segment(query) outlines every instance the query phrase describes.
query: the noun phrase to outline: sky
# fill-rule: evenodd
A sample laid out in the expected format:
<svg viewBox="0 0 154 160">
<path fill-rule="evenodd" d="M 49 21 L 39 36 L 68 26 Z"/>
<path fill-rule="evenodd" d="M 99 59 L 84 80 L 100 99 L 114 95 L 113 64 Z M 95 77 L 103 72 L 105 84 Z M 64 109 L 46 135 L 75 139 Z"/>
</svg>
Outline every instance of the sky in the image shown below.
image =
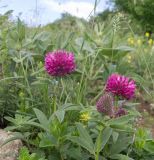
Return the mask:
<svg viewBox="0 0 154 160">
<path fill-rule="evenodd" d="M 23 20 L 29 25 L 40 25 L 38 24 L 44 25 L 54 21 L 59 18 L 61 17 L 61 13 L 67 12 L 74 16 L 78 16 L 76 17 L 87 19 L 94 7 L 95 0 L 0 0 L 0 14 L 2 14 L 9 10 L 13 10 L 13 17 L 14 19 L 18 17 L 19 17 Z M 106 5 L 107 0 L 98 0 L 96 1 L 100 1 L 96 9 L 97 12 L 100 12 L 107 8 L 107 3 Z"/>
</svg>

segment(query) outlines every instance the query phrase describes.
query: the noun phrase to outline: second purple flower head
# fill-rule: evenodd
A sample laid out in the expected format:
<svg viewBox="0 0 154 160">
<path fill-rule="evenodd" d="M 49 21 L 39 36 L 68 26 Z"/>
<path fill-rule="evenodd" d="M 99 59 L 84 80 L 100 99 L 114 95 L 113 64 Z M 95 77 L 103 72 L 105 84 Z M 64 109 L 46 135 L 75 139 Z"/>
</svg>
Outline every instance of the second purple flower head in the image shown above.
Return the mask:
<svg viewBox="0 0 154 160">
<path fill-rule="evenodd" d="M 107 81 L 106 87 L 106 91 L 112 93 L 114 96 L 118 96 L 128 100 L 134 97 L 135 93 L 136 85 L 134 80 L 132 80 L 129 78 L 122 75 L 117 74 L 113 74 L 111 75 L 110 75 Z"/>
</svg>

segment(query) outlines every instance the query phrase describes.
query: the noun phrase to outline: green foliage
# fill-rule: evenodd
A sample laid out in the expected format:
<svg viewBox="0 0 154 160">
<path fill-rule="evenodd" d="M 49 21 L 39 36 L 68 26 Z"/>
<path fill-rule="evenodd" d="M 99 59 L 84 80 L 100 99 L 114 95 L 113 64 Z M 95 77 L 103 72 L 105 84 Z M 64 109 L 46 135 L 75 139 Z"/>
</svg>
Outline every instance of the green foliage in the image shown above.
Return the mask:
<svg viewBox="0 0 154 160">
<path fill-rule="evenodd" d="M 13 137 L 7 140 L 3 145 L 15 139 L 22 139 L 27 147 L 22 148 L 19 155 L 19 160 L 43 160 L 47 159 L 62 160 L 66 159 L 69 160 L 86 160 L 93 159 L 97 160 L 114 159 L 120 160 L 147 159 L 153 158 L 153 150 L 154 142 L 150 135 L 143 130 L 136 127 L 136 119 L 141 116 L 135 109 L 136 103 L 124 103 L 129 114 L 116 118 L 107 117 L 97 112 L 95 105 L 98 98 L 103 92 L 106 80 L 110 74 L 115 72 L 127 75 L 135 79 L 138 87 L 138 92 L 142 91 L 146 95 L 152 99 L 153 95 L 154 83 L 153 47 L 149 39 L 139 35 L 135 35 L 132 31 L 129 23 L 123 14 L 117 14 L 103 22 L 91 24 L 65 13 L 62 18 L 54 23 L 43 27 L 33 28 L 28 28 L 19 18 L 17 22 L 9 23 L 6 15 L 1 17 L 3 24 L 0 28 L 0 53 L 2 57 L 0 61 L 0 85 L 0 108 L 3 121 L 7 124 L 6 130 L 15 132 Z M 76 71 L 71 75 L 61 78 L 49 77 L 44 70 L 44 58 L 46 53 L 58 49 L 63 49 L 74 52 L 77 65 Z M 80 117 L 81 113 L 87 113 L 84 119 Z M 141 44 L 137 43 L 139 39 L 143 42 Z M 127 38 L 131 39 L 127 42 Z M 116 104 L 121 104 L 121 101 Z"/>
<path fill-rule="evenodd" d="M 47 160 L 44 158 L 40 158 L 40 156 L 35 153 L 29 154 L 29 152 L 27 148 L 26 147 L 22 147 L 24 148 L 21 148 L 19 155 L 19 156 L 18 160 Z"/>
<path fill-rule="evenodd" d="M 112 0 L 110 1 L 114 2 L 115 8 L 120 11 L 124 11 L 122 12 L 128 13 L 142 25 L 146 31 L 153 31 L 154 21 L 153 22 L 152 18 L 154 15 L 153 8 L 154 10 L 154 5 L 153 0 L 124 0 L 126 1 L 120 0 Z"/>
</svg>

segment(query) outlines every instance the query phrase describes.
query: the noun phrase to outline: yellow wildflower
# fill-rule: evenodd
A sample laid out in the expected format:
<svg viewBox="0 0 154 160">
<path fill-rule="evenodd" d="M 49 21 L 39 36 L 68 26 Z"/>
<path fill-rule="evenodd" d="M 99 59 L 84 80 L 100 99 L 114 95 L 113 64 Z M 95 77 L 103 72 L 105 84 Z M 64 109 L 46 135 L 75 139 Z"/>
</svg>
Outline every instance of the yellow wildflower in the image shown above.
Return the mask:
<svg viewBox="0 0 154 160">
<path fill-rule="evenodd" d="M 142 42 L 139 38 L 137 41 L 138 46 L 139 44 L 140 46 Z"/>
<path fill-rule="evenodd" d="M 132 59 L 131 55 L 129 55 L 127 56 L 130 61 Z"/>
<path fill-rule="evenodd" d="M 84 112 L 86 113 L 82 113 L 80 116 L 80 120 L 83 121 L 87 122 L 90 118 L 90 116 L 88 112 Z"/>
<path fill-rule="evenodd" d="M 149 45 L 152 45 L 153 43 L 153 39 L 149 39 L 148 42 Z"/>
<path fill-rule="evenodd" d="M 132 39 L 133 38 L 128 38 L 127 40 L 130 44 L 130 42 Z"/>
<path fill-rule="evenodd" d="M 128 38 L 127 41 L 129 44 L 133 45 L 134 43 L 134 39 L 132 38 Z"/>
<path fill-rule="evenodd" d="M 130 63 L 131 63 L 132 58 L 131 55 L 128 55 L 127 58 L 127 62 Z"/>
<path fill-rule="evenodd" d="M 149 37 L 150 35 L 149 31 L 148 33 L 147 31 L 145 34 L 145 37 Z"/>
<path fill-rule="evenodd" d="M 134 44 L 134 40 L 132 39 L 130 42 L 130 44 L 134 45 L 132 44 Z"/>
</svg>

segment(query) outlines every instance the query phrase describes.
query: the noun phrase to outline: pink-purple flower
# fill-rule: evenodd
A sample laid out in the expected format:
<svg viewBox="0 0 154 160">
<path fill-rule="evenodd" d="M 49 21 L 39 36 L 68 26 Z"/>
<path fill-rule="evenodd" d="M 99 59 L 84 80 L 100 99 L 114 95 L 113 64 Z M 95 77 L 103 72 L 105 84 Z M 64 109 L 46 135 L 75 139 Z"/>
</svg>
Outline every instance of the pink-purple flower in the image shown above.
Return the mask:
<svg viewBox="0 0 154 160">
<path fill-rule="evenodd" d="M 110 92 L 111 93 L 115 96 L 118 96 L 128 100 L 134 97 L 135 93 L 136 85 L 134 80 L 132 80 L 129 78 L 122 75 L 117 74 L 114 74 L 110 75 L 107 81 L 106 88 L 106 92 Z"/>
<path fill-rule="evenodd" d="M 47 53 L 45 59 L 45 69 L 49 75 L 58 77 L 59 75 L 59 77 L 64 76 L 71 73 L 75 70 L 76 66 L 75 61 L 74 54 L 70 52 L 68 52 L 64 50 L 58 50 L 56 51 Z"/>
</svg>

